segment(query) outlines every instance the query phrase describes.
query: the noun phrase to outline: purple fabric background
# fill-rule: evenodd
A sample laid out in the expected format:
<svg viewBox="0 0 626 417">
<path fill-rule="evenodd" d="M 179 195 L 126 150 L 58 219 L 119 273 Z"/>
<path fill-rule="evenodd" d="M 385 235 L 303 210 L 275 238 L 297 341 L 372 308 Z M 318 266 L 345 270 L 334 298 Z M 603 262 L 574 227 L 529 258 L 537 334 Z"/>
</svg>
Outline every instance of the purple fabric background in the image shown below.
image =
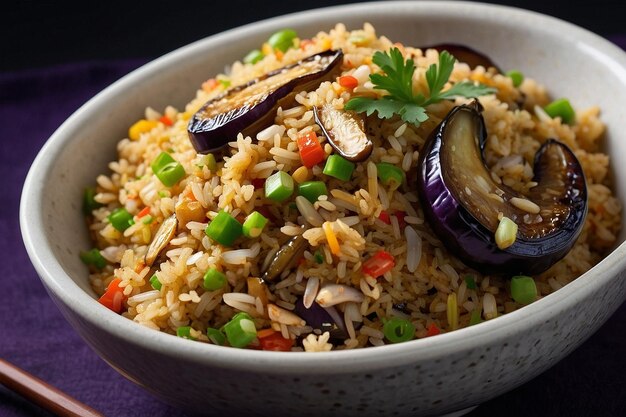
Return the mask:
<svg viewBox="0 0 626 417">
<path fill-rule="evenodd" d="M 163 403 L 113 370 L 90 349 L 64 319 L 45 291 L 29 259 L 22 243 L 18 219 L 19 201 L 23 182 L 31 163 L 44 142 L 65 119 L 86 101 L 108 85 L 145 62 L 141 59 L 109 62 L 86 62 L 26 71 L 0 74 L 0 177 L 8 191 L 0 206 L 0 251 L 5 257 L 0 279 L 0 357 L 26 370 L 108 416 L 173 416 L 185 416 L 182 412 Z M 624 304 L 594 336 L 561 362 L 532 381 L 477 408 L 469 416 L 552 416 L 623 415 L 626 411 L 626 304 Z M 46 416 L 51 415 L 0 385 L 0 417 Z M 610 39 L 626 49 L 626 36 Z"/>
</svg>

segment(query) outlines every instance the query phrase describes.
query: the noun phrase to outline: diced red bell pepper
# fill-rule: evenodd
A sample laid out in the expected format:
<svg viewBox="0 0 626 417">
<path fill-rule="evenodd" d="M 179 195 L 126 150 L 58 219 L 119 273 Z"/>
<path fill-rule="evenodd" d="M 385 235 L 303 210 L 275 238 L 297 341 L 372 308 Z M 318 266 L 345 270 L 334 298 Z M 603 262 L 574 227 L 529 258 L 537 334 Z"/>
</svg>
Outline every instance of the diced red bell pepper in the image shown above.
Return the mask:
<svg viewBox="0 0 626 417">
<path fill-rule="evenodd" d="M 394 213 L 397 218 L 399 226 L 400 229 L 404 229 L 406 225 L 406 223 L 404 219 L 406 215 L 407 214 L 403 211 L 400 211 L 398 210 Z"/>
<path fill-rule="evenodd" d="M 437 335 L 441 333 L 440 329 L 434 324 L 436 323 L 432 323 L 428 326 L 427 331 L 427 336 L 433 336 Z"/>
<path fill-rule="evenodd" d="M 311 168 L 324 160 L 326 155 L 315 133 L 311 131 L 297 138 L 297 143 L 299 150 L 300 156 L 304 166 Z"/>
<path fill-rule="evenodd" d="M 164 115 L 163 116 L 159 118 L 159 121 L 165 125 L 168 126 L 172 126 L 173 124 L 172 120 L 168 117 L 168 116 Z"/>
<path fill-rule="evenodd" d="M 124 302 L 127 298 L 123 292 L 123 288 L 119 287 L 121 280 L 120 278 L 114 278 L 109 284 L 104 294 L 100 297 L 98 301 L 106 307 L 113 311 L 117 313 L 121 313 L 124 307 Z"/>
<path fill-rule="evenodd" d="M 387 272 L 393 269 L 395 265 L 395 261 L 393 256 L 384 250 L 380 250 L 375 254 L 363 263 L 362 268 L 363 273 L 375 278 L 383 275 Z"/>
<path fill-rule="evenodd" d="M 259 337 L 259 342 L 262 350 L 273 351 L 290 351 L 294 343 L 293 339 L 285 339 L 280 332 L 275 331 L 269 335 L 263 337 Z"/>
<path fill-rule="evenodd" d="M 390 224 L 391 224 L 390 216 L 388 212 L 383 210 L 380 214 L 378 218 L 385 223 L 389 225 Z"/>
</svg>

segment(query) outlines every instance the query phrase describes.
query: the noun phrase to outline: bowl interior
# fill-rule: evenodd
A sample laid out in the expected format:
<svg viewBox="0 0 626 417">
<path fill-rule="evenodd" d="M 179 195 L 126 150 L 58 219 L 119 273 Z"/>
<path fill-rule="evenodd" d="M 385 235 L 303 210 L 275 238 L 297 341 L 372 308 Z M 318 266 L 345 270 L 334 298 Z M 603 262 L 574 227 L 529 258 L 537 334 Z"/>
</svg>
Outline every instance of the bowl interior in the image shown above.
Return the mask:
<svg viewBox="0 0 626 417">
<path fill-rule="evenodd" d="M 81 214 L 81 200 L 84 187 L 93 185 L 97 174 L 108 172 L 108 163 L 115 159 L 116 143 L 127 135 L 127 128 L 142 115 L 147 105 L 159 110 L 170 104 L 182 110 L 203 81 L 223 71 L 225 67 L 262 43 L 274 31 L 287 27 L 294 28 L 304 38 L 329 30 L 340 21 L 349 29 L 361 28 L 365 22 L 372 23 L 379 34 L 408 45 L 424 45 L 442 42 L 463 43 L 487 54 L 504 70 L 517 69 L 546 86 L 551 94 L 569 98 L 576 108 L 600 106 L 602 120 L 607 124 L 606 151 L 611 155 L 626 154 L 622 125 L 626 117 L 626 59 L 624 53 L 598 36 L 564 22 L 530 12 L 503 7 L 460 2 L 382 2 L 337 7 L 279 17 L 225 32 L 199 41 L 164 56 L 131 73 L 93 98 L 67 120 L 45 145 L 33 165 L 25 185 L 21 211 L 23 234 L 32 259 L 47 287 L 85 315 L 98 304 L 89 298 L 95 296 L 88 285 L 87 270 L 78 257 L 78 252 L 91 247 Z M 622 202 L 626 193 L 626 164 L 618 164 L 614 158 L 612 165 L 617 193 Z M 623 231 L 618 239 L 621 245 L 625 235 Z"/>
</svg>

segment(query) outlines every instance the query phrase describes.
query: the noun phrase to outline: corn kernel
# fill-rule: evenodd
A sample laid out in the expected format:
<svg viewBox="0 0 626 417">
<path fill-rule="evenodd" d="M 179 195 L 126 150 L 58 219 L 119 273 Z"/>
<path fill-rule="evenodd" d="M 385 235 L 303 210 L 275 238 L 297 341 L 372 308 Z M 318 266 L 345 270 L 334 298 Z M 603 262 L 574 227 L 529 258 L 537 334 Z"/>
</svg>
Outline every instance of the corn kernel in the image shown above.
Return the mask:
<svg viewBox="0 0 626 417">
<path fill-rule="evenodd" d="M 332 41 L 328 38 L 324 38 L 321 43 L 321 45 L 323 50 L 328 49 L 330 49 L 332 46 Z"/>
<path fill-rule="evenodd" d="M 296 183 L 300 184 L 304 182 L 309 180 L 312 176 L 309 170 L 305 166 L 301 166 L 295 170 L 292 176 L 292 177 Z"/>
<path fill-rule="evenodd" d="M 264 55 L 269 55 L 273 53 L 272 47 L 267 43 L 264 43 L 262 46 L 261 50 Z"/>
</svg>

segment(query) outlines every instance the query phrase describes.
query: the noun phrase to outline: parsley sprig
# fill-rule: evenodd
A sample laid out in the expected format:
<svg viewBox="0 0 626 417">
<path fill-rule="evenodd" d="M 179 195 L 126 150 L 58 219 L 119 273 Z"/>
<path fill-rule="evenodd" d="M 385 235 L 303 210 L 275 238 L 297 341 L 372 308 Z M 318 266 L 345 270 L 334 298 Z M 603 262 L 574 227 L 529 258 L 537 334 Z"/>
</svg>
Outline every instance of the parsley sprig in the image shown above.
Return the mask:
<svg viewBox="0 0 626 417">
<path fill-rule="evenodd" d="M 429 119 L 425 107 L 440 101 L 460 96 L 470 98 L 493 93 L 496 89 L 467 81 L 454 84 L 447 91 L 442 91 L 448 81 L 453 69 L 456 58 L 446 51 L 439 53 L 439 63 L 430 65 L 425 74 L 426 79 L 429 89 L 428 97 L 420 93 L 415 94 L 413 90 L 413 76 L 415 69 L 414 61 L 410 58 L 405 61 L 399 49 L 394 47 L 388 53 L 377 51 L 372 58 L 373 62 L 381 68 L 384 74 L 380 73 L 371 74 L 370 79 L 376 89 L 385 90 L 390 94 L 385 95 L 378 99 L 366 97 L 356 97 L 349 100 L 344 106 L 346 110 L 352 110 L 360 113 L 365 112 L 368 116 L 376 112 L 379 118 L 389 119 L 395 114 L 399 115 L 403 121 L 417 125 Z"/>
</svg>

